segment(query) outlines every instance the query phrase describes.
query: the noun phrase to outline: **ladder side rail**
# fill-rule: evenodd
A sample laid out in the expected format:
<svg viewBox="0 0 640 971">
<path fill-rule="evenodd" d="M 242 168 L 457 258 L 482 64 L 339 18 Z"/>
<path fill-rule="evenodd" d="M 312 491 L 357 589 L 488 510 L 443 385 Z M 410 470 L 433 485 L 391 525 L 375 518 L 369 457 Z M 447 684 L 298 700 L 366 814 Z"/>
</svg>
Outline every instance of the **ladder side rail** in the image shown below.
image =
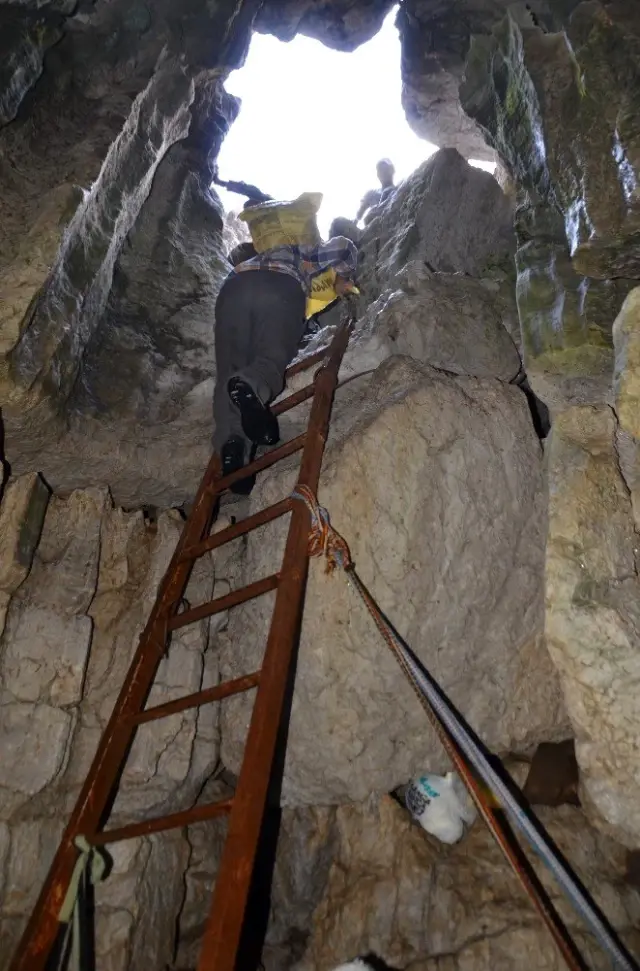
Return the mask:
<svg viewBox="0 0 640 971">
<path fill-rule="evenodd" d="M 56 940 L 59 926 L 58 914 L 70 882 L 77 856 L 74 840 L 77 835 L 85 835 L 90 842 L 103 821 L 103 816 L 119 780 L 137 726 L 132 717 L 142 710 L 164 653 L 168 617 L 186 589 L 193 561 L 180 561 L 185 549 L 198 543 L 209 526 L 217 495 L 215 484 L 219 474 L 219 459 L 212 456 L 199 488 L 194 505 L 160 585 L 155 603 L 108 723 L 103 733 L 91 766 L 40 893 L 8 971 L 43 971 Z"/>
<path fill-rule="evenodd" d="M 278 589 L 257 693 L 246 743 L 242 765 L 229 819 L 228 830 L 198 964 L 198 971 L 234 971 L 241 937 L 263 819 L 266 808 L 279 730 L 286 698 L 286 689 L 292 664 L 295 660 L 299 625 L 302 614 L 308 567 L 309 512 L 304 504 L 297 503 L 292 512 Z M 316 387 L 298 481 L 317 491 L 340 364 L 350 336 L 352 325 L 348 320 L 339 329 L 334 339 L 325 366 L 316 375 Z"/>
</svg>

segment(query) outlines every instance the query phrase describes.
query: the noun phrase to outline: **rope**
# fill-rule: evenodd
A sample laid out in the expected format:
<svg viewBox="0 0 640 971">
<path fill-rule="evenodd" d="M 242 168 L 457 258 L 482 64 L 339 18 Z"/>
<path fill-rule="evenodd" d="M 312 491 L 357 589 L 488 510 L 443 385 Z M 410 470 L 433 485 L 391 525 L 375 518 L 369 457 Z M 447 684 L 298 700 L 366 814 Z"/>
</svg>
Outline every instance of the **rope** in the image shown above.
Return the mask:
<svg viewBox="0 0 640 971">
<path fill-rule="evenodd" d="M 522 794 L 512 781 L 507 782 L 495 769 L 481 746 L 457 714 L 446 694 L 427 670 L 419 663 L 383 614 L 356 573 L 347 542 L 331 525 L 328 513 L 307 486 L 298 485 L 291 497 L 304 502 L 310 514 L 309 556 L 325 556 L 327 574 L 339 567 L 344 570 L 365 605 L 382 637 L 396 658 L 427 714 L 431 723 L 467 786 L 472 797 L 508 860 L 525 886 L 552 933 L 570 967 L 585 967 L 584 963 L 555 912 L 551 913 L 538 894 L 545 890 L 529 887 L 514 854 L 496 831 L 496 807 L 501 805 L 512 822 L 546 865 L 616 967 L 628 971 L 640 971 L 640 967 L 629 953 L 595 903 L 590 898 L 561 858 L 542 824 L 518 802 L 514 789 L 523 800 Z"/>
<path fill-rule="evenodd" d="M 345 570 L 350 570 L 353 566 L 348 545 L 336 530 L 331 526 L 327 510 L 319 505 L 312 491 L 308 486 L 299 484 L 292 494 L 292 498 L 303 501 L 309 510 L 311 518 L 311 524 L 308 553 L 310 557 L 324 556 L 326 561 L 325 566 L 325 573 L 330 574 L 338 567 Z"/>
<path fill-rule="evenodd" d="M 57 971 L 62 971 L 66 968 L 70 971 L 87 971 L 83 958 L 85 935 L 86 900 L 89 884 L 94 886 L 105 878 L 107 869 L 107 859 L 104 852 L 89 844 L 84 836 L 77 836 L 74 842 L 80 852 L 73 871 L 66 895 L 60 909 L 59 918 L 60 923 L 67 924 L 63 939 Z"/>
</svg>

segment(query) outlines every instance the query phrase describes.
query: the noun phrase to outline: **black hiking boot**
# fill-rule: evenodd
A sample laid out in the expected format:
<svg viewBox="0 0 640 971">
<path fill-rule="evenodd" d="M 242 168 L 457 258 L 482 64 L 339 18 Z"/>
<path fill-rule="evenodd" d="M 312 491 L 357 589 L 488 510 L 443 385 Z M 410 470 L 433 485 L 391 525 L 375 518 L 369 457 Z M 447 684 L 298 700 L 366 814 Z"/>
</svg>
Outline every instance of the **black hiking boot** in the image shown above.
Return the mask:
<svg viewBox="0 0 640 971">
<path fill-rule="evenodd" d="M 244 467 L 245 447 L 244 441 L 238 437 L 232 437 L 225 442 L 221 450 L 222 475 L 225 476 L 229 475 Z M 229 491 L 237 495 L 249 495 L 254 487 L 256 480 L 256 475 L 252 474 L 235 482 L 229 486 Z"/>
<path fill-rule="evenodd" d="M 240 412 L 242 427 L 248 438 L 257 445 L 276 445 L 280 438 L 279 427 L 277 419 L 248 384 L 239 377 L 232 377 L 228 383 L 228 393 L 231 400 Z"/>
</svg>

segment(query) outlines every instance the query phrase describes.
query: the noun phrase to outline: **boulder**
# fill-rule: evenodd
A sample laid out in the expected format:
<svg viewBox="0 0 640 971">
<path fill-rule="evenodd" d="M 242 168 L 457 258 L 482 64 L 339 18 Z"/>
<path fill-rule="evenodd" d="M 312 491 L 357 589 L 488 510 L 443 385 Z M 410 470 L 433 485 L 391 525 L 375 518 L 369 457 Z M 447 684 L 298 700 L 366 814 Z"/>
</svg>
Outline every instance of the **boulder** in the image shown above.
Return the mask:
<svg viewBox="0 0 640 971">
<path fill-rule="evenodd" d="M 498 751 L 525 750 L 536 740 L 566 737 L 566 725 L 555 674 L 541 638 L 545 503 L 540 450 L 522 392 L 492 379 L 449 377 L 407 358 L 394 357 L 383 363 L 373 375 L 356 378 L 338 394 L 319 496 L 350 545 L 360 575 L 386 613 L 490 747 Z M 283 800 L 286 805 L 338 803 L 389 790 L 413 776 L 426 762 L 434 772 L 447 766 L 443 753 L 410 689 L 363 608 L 341 576 L 326 577 L 321 563 L 313 562 L 308 587 L 288 749 Z M 221 670 L 227 678 L 259 667 L 268 628 L 272 596 L 238 607 L 230 616 L 227 642 L 221 646 Z M 286 529 L 280 522 L 248 536 L 237 586 L 278 570 Z M 238 771 L 251 703 L 240 695 L 227 701 L 222 714 L 222 760 L 232 771 Z M 294 466 L 283 464 L 261 477 L 250 502 L 253 510 L 286 496 L 295 481 Z"/>
<path fill-rule="evenodd" d="M 432 156 L 399 186 L 391 198 L 383 205 L 365 229 L 360 246 L 358 278 L 368 301 L 375 299 L 391 282 L 396 273 L 409 262 L 420 261 L 432 270 L 447 273 L 462 273 L 475 277 L 489 276 L 494 269 L 503 273 L 511 268 L 515 242 L 512 226 L 512 204 L 489 173 L 469 165 L 455 149 L 444 149 Z"/>
<path fill-rule="evenodd" d="M 546 635 L 550 653 L 559 673 L 575 737 L 583 803 L 595 820 L 632 848 L 638 845 L 640 830 L 638 760 L 640 756 L 640 639 L 639 584 L 637 572 L 638 540 L 629 491 L 620 471 L 620 460 L 616 448 L 616 418 L 609 406 L 582 407 L 565 410 L 555 421 L 549 453 L 550 505 L 546 573 L 547 595 Z"/>
<path fill-rule="evenodd" d="M 449 373 L 487 378 L 494 377 L 506 382 L 514 380 L 520 371 L 521 361 L 516 344 L 511 334 L 517 327 L 517 313 L 513 299 L 503 299 L 499 287 L 486 280 L 480 281 L 465 275 L 432 272 L 422 261 L 412 261 L 396 274 L 389 289 L 383 291 L 379 298 L 369 305 L 359 321 L 344 360 L 344 373 L 359 373 L 395 354 L 407 356 Z"/>
</svg>

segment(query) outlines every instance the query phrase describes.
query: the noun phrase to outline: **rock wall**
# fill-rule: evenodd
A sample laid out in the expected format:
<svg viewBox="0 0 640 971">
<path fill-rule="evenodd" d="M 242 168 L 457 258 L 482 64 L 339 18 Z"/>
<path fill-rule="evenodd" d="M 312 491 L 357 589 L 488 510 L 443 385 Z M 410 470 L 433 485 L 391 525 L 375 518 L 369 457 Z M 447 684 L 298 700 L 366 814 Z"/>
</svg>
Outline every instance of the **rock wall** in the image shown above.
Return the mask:
<svg viewBox="0 0 640 971">
<path fill-rule="evenodd" d="M 478 121 L 521 189 L 521 209 L 518 221 L 518 296 L 521 320 L 531 373 L 539 380 L 538 386 L 556 408 L 601 399 L 608 389 L 613 361 L 611 327 L 625 295 L 638 278 L 637 125 L 639 91 L 637 82 L 640 59 L 640 12 L 631 4 L 582 2 L 563 20 L 561 32 L 510 11 L 488 34 L 473 38 L 460 93 L 464 109 Z"/>
<path fill-rule="evenodd" d="M 0 729 L 3 745 L 3 772 L 0 787 L 1 872 L 0 953 L 8 960 L 43 879 L 118 692 L 155 596 L 156 588 L 180 533 L 181 521 L 176 513 L 162 513 L 156 523 L 146 522 L 142 512 L 125 513 L 114 507 L 107 490 L 77 490 L 65 498 L 50 496 L 41 479 L 28 474 L 10 482 L 2 503 L 0 525 L 0 572 L 5 616 L 0 644 Z M 142 839 L 114 847 L 115 870 L 99 895 L 97 938 L 101 968 L 125 968 L 131 952 L 131 967 L 159 963 L 174 945 L 167 920 L 180 909 L 183 893 L 182 876 L 190 851 L 182 834 L 170 834 L 169 839 Z M 208 708 L 173 716 L 137 735 L 112 817 L 123 822 L 192 805 L 216 765 L 219 740 L 217 711 Z M 209 648 L 209 628 L 203 621 L 173 638 L 170 652 L 162 662 L 152 696 L 156 704 L 217 682 L 218 658 Z M 213 566 L 204 559 L 195 570 L 187 596 L 197 603 L 210 598 L 214 581 Z M 138 952 L 146 961 L 137 964 Z"/>
<path fill-rule="evenodd" d="M 211 332 L 215 295 L 228 269 L 222 246 L 223 219 L 219 201 L 210 188 L 212 162 L 238 106 L 223 90 L 222 78 L 243 59 L 257 2 L 195 2 L 179 16 L 170 2 L 148 7 L 115 1 L 65 10 L 68 16 L 42 9 L 40 20 L 54 17 L 60 40 L 48 54 L 43 74 L 23 75 L 18 116 L 0 131 L 0 176 L 2 183 L 0 254 L 0 396 L 12 465 L 17 473 L 37 468 L 56 491 L 107 485 L 117 502 L 128 508 L 141 504 L 180 505 L 192 496 L 210 445 L 212 376 Z M 165 454 L 179 441 L 185 461 L 168 464 Z M 31 23 L 29 10 L 12 8 L 11 21 Z M 1 5 L 0 24 L 8 7 Z"/>
<path fill-rule="evenodd" d="M 325 821 L 320 831 L 330 833 L 334 843 L 331 864 L 319 903 L 314 907 L 303 957 L 292 966 L 298 971 L 322 971 L 371 950 L 393 967 L 413 971 L 510 971 L 517 967 L 560 971 L 564 964 L 485 828 L 477 824 L 462 845 L 447 849 L 424 834 L 388 796 L 378 802 L 338 809 L 329 826 Z M 537 809 L 542 820 L 614 924 L 633 948 L 640 943 L 637 930 L 638 896 L 630 887 L 620 892 L 620 880 L 624 870 L 624 858 L 615 843 L 593 832 L 580 811 L 566 806 L 553 811 Z M 609 966 L 541 869 L 540 875 L 593 969 Z M 312 865 L 317 859 L 317 848 L 312 846 Z M 285 832 L 299 821 L 285 822 Z M 303 866 L 299 858 L 294 867 Z"/>
<path fill-rule="evenodd" d="M 595 820 L 633 848 L 640 837 L 634 794 L 640 744 L 635 699 L 638 684 L 636 599 L 637 539 L 633 497 L 636 486 L 635 357 L 638 263 L 638 122 L 640 50 L 640 18 L 636 6 L 595 1 L 566 5 L 554 22 L 542 17 L 525 18 L 515 6 L 487 32 L 472 38 L 460 95 L 464 108 L 481 126 L 518 188 L 516 290 L 526 366 L 534 387 L 552 408 L 554 427 L 549 454 L 550 513 L 547 552 L 547 635 L 552 656 L 559 670 L 576 738 L 584 804 Z"/>
<path fill-rule="evenodd" d="M 399 628 L 496 753 L 528 758 L 539 742 L 575 736 L 582 807 L 542 810 L 543 819 L 632 949 L 640 947 L 638 895 L 623 883 L 623 847 L 638 847 L 638 445 L 638 94 L 640 21 L 631 4 L 577 0 L 406 0 L 399 14 L 405 110 L 416 131 L 446 146 L 404 183 L 363 233 L 360 272 L 363 296 L 356 333 L 344 363 L 319 495 L 352 548 L 360 574 Z M 178 10 L 169 0 L 150 6 L 115 0 L 0 3 L 0 396 L 10 478 L 0 505 L 0 729 L 7 768 L 0 783 L 0 954 L 10 956 L 109 713 L 182 522 L 174 508 L 190 501 L 210 447 L 213 309 L 233 228 L 209 185 L 215 154 L 238 109 L 222 81 L 244 58 L 252 25 L 289 39 L 299 30 L 346 51 L 372 36 L 392 4 L 386 1 L 194 0 Z M 370 949 L 405 971 L 458 971 L 559 965 L 540 924 L 518 896 L 480 824 L 460 846 L 445 850 L 423 836 L 385 793 L 417 771 L 447 767 L 413 697 L 344 584 L 314 563 L 310 578 L 285 777 L 283 818 L 264 964 L 269 968 L 321 971 Z M 223 829 L 214 825 L 113 847 L 114 872 L 98 892 L 97 957 L 108 971 L 164 966 L 192 969 L 219 857 Z M 248 700 L 238 698 L 139 732 L 114 812 L 114 823 L 185 806 L 231 788 L 249 718 Z M 164 700 L 258 666 L 268 621 L 268 599 L 180 633 L 163 663 L 153 699 Z M 188 596 L 194 603 L 276 569 L 285 536 L 280 522 L 197 567 Z M 218 522 L 287 495 L 296 479 L 293 462 L 263 475 L 246 507 L 230 507 Z M 522 390 L 522 353 L 536 391 L 553 408 L 554 430 L 545 456 Z M 499 158 L 501 183 L 468 166 L 463 157 Z M 305 408 L 281 421 L 286 438 L 303 428 Z M 600 968 L 592 943 L 576 928 L 579 944 Z"/>
<path fill-rule="evenodd" d="M 265 971 L 328 971 L 358 956 L 374 953 L 386 967 L 408 971 L 511 971 L 525 964 L 534 971 L 559 971 L 566 966 L 483 824 L 476 824 L 463 842 L 450 848 L 423 833 L 391 796 L 386 796 L 347 806 L 288 809 L 283 811 L 271 897 L 271 921 L 262 960 Z M 564 805 L 556 808 L 536 807 L 537 814 L 631 951 L 636 952 L 639 944 L 640 895 L 625 882 L 625 855 L 618 843 L 592 829 L 581 809 Z M 592 969 L 604 970 L 609 967 L 598 947 L 542 868 L 538 873 Z M 210 850 L 204 868 L 201 857 L 194 858 L 194 880 L 213 879 L 222 828 L 215 824 L 209 831 Z M 185 948 L 179 956 L 178 968 L 192 967 L 198 952 Z M 521 782 L 528 769 L 527 763 L 511 762 L 512 769 Z M 200 927 L 184 924 L 184 941 Z"/>
</svg>

